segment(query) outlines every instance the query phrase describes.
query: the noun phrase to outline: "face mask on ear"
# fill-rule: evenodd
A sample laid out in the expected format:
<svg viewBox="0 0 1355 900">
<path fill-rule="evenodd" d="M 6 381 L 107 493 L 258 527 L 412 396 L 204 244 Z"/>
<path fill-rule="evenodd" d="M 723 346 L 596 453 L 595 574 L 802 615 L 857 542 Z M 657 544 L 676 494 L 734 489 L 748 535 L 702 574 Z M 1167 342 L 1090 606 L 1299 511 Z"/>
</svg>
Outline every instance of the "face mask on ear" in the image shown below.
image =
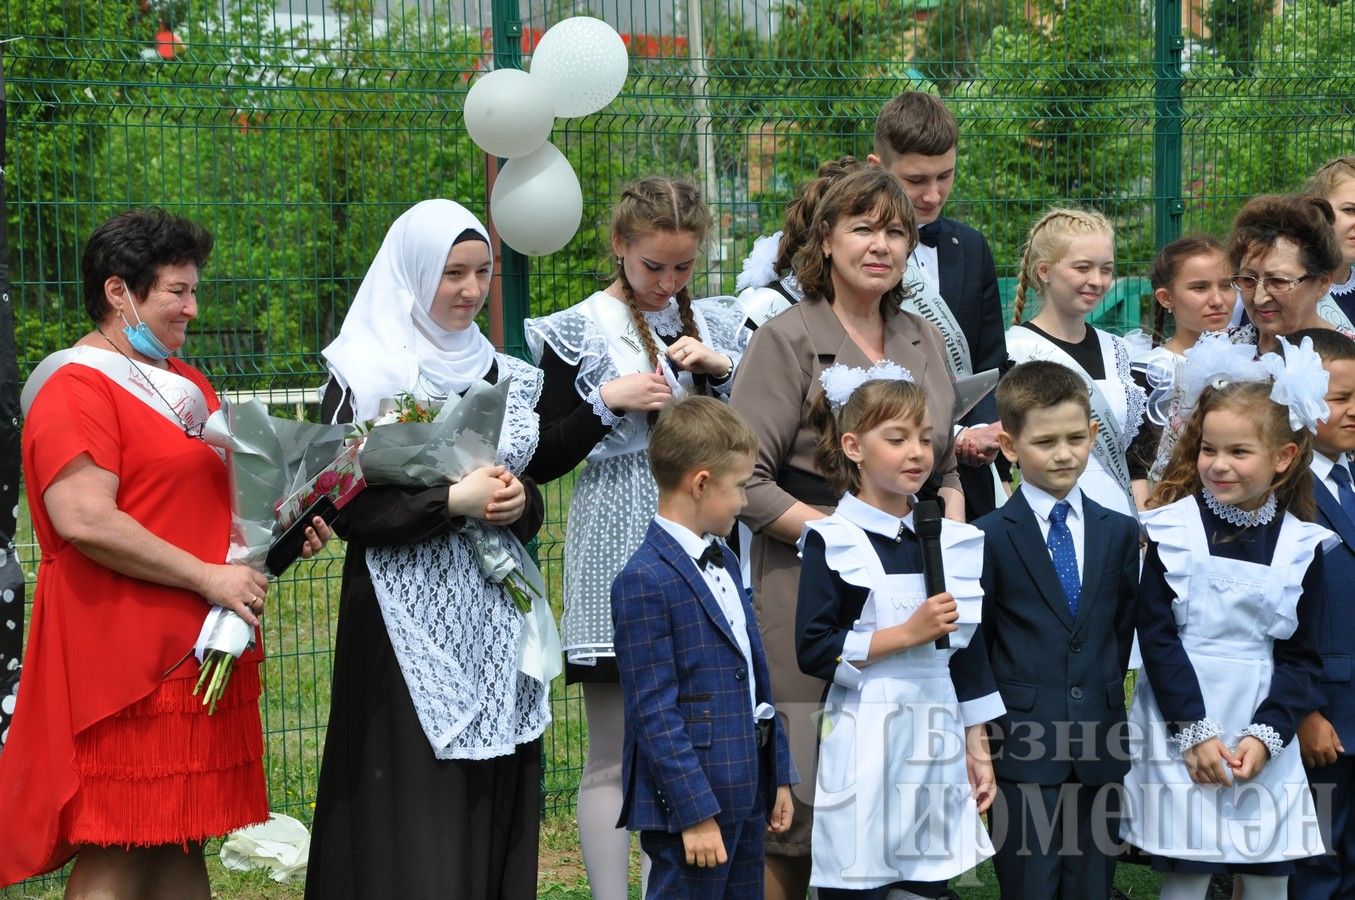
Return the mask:
<svg viewBox="0 0 1355 900">
<path fill-rule="evenodd" d="M 131 302 L 132 313 L 138 318 L 138 324 L 134 328 L 128 321 L 124 311 L 119 311 L 125 323 L 123 331 L 133 349 L 142 355 L 153 360 L 160 361 L 169 357 L 172 353 L 154 334 L 146 323 L 141 320 L 135 308 L 135 301 Z"/>
</svg>

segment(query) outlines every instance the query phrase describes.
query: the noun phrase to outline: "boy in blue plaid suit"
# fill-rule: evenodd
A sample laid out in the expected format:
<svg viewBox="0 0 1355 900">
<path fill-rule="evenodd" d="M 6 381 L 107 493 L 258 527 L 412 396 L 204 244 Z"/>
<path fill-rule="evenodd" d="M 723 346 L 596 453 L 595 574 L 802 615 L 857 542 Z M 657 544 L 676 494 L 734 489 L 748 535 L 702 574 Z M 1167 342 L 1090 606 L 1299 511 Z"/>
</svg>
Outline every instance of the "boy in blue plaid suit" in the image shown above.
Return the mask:
<svg viewBox="0 0 1355 900">
<path fill-rule="evenodd" d="M 612 585 L 612 605 L 616 653 L 624 702 L 623 805 L 619 825 L 640 832 L 641 845 L 653 863 L 645 893 L 648 898 L 763 898 L 763 829 L 782 832 L 791 825 L 790 785 L 796 782 L 784 733 L 778 728 L 761 638 L 733 553 L 715 535 L 728 534 L 745 502 L 744 485 L 751 476 L 756 437 L 746 423 L 723 403 L 707 397 L 691 397 L 669 407 L 650 430 L 650 466 L 659 489 L 659 508 L 644 540 Z"/>
</svg>

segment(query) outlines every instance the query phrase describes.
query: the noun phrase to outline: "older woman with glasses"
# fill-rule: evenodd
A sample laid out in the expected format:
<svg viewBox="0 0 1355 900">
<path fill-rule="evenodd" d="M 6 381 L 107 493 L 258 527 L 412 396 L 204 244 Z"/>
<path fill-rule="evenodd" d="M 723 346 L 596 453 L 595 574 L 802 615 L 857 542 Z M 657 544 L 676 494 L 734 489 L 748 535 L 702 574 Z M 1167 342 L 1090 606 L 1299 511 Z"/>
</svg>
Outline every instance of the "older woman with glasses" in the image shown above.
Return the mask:
<svg viewBox="0 0 1355 900">
<path fill-rule="evenodd" d="M 1233 285 L 1239 292 L 1250 324 L 1233 330 L 1233 343 L 1255 343 L 1258 354 L 1276 349 L 1276 338 L 1309 328 L 1337 329 L 1319 314 L 1318 305 L 1330 289 L 1333 273 L 1344 265 L 1341 247 L 1333 228 L 1336 216 L 1326 199 L 1296 195 L 1264 195 L 1251 199 L 1236 216 L 1228 242 L 1228 255 L 1234 270 Z"/>
</svg>

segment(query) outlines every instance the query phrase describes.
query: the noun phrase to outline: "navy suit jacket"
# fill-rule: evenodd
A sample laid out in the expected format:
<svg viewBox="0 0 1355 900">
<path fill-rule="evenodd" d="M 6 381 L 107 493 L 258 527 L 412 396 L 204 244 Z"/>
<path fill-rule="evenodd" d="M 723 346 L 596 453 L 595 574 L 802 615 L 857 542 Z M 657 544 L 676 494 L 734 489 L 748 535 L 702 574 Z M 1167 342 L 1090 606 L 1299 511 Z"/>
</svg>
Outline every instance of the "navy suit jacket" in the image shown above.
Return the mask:
<svg viewBox="0 0 1355 900">
<path fill-rule="evenodd" d="M 625 710 L 623 761 L 624 800 L 618 827 L 676 833 L 715 815 L 732 823 L 753 814 L 760 794 L 766 812 L 771 810 L 778 786 L 797 783 L 785 736 L 774 717 L 770 739 L 759 749 L 749 696 L 747 663 L 717 602 L 693 560 L 663 528 L 651 521 L 646 537 L 612 584 L 614 639 Z M 758 702 L 772 703 L 771 683 L 755 615 L 742 584 L 736 557 L 725 549 L 725 569 L 742 595 Z"/>
<path fill-rule="evenodd" d="M 1075 778 L 1085 784 L 1103 784 L 1121 779 L 1128 770 L 1124 681 L 1133 638 L 1139 563 L 1138 524 L 1130 517 L 1104 508 L 1082 494 L 1085 533 L 1081 596 L 1076 621 L 1071 615 L 1036 517 L 1019 490 L 1006 504 L 974 523 L 986 533 L 985 550 L 983 625 L 993 673 L 1008 713 L 994 723 L 992 745 L 996 775 L 1005 780 L 1053 785 Z"/>
<path fill-rule="evenodd" d="M 994 261 L 988 243 L 980 232 L 955 220 L 942 217 L 937 219 L 937 253 L 939 292 L 958 323 L 968 345 L 974 372 L 1005 368 L 1007 357 L 1002 309 Z M 966 517 L 971 521 L 993 510 L 995 506 L 994 484 L 988 466 L 973 466 L 961 463 L 957 469 L 966 501 Z M 994 391 L 990 393 L 959 421 L 961 425 L 990 424 L 999 421 Z"/>
<path fill-rule="evenodd" d="M 1352 655 L 1355 651 L 1355 596 L 1351 592 L 1355 579 L 1355 525 L 1340 506 L 1338 501 L 1322 481 L 1314 479 L 1318 512 L 1317 523 L 1335 532 L 1340 540 L 1339 545 L 1323 547 L 1325 590 L 1318 607 L 1318 650 L 1322 658 L 1322 667 L 1315 704 L 1331 723 L 1350 752 L 1355 752 L 1355 688 L 1352 684 Z"/>
<path fill-rule="evenodd" d="M 939 292 L 959 324 L 967 342 L 975 373 L 1003 367 L 1007 357 L 1002 307 L 993 256 L 986 240 L 976 229 L 952 219 L 941 217 L 936 220 L 938 225 L 937 255 L 939 275 Z M 962 420 L 962 424 L 998 422 L 995 394 L 991 393 Z"/>
</svg>

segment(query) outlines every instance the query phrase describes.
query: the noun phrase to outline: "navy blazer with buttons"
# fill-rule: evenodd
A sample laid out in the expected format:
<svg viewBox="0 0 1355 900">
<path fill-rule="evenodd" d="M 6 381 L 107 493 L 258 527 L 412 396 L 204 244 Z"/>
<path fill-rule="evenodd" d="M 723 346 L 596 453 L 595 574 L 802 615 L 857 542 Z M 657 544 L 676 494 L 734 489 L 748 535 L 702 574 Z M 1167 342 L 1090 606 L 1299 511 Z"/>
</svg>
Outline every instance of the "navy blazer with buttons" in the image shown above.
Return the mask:
<svg viewBox="0 0 1355 900">
<path fill-rule="evenodd" d="M 661 526 L 651 521 L 645 539 L 612 584 L 614 640 L 625 710 L 623 758 L 624 800 L 618 827 L 676 833 L 716 815 L 733 824 L 754 814 L 760 794 L 766 813 L 771 811 L 778 786 L 797 783 L 785 735 L 774 717 L 766 746 L 759 747 L 748 686 L 748 664 L 696 563 Z M 758 702 L 773 704 L 770 679 L 755 615 L 741 581 L 736 557 L 725 548 L 725 567 L 743 602 Z"/>
<path fill-rule="evenodd" d="M 1084 551 L 1081 595 L 1076 619 L 1072 618 L 1037 519 L 1022 492 L 1016 491 L 1006 504 L 974 523 L 986 533 L 982 621 L 993 673 L 1008 713 L 994 723 L 991 743 L 996 776 L 1004 780 L 1056 785 L 1073 779 L 1092 786 L 1120 780 L 1128 770 L 1124 681 L 1133 638 L 1139 561 L 1138 526 L 1132 518 L 1098 505 L 1083 493 Z"/>
<path fill-rule="evenodd" d="M 1322 658 L 1322 667 L 1315 704 L 1331 723 L 1350 753 L 1355 753 L 1355 687 L 1352 683 L 1352 655 L 1355 651 L 1355 601 L 1352 597 L 1351 585 L 1355 583 L 1355 526 L 1322 480 L 1314 478 L 1318 512 L 1317 523 L 1335 532 L 1340 542 L 1323 546 L 1323 561 L 1326 589 L 1318 606 L 1317 648 Z"/>
<path fill-rule="evenodd" d="M 937 256 L 939 293 L 959 324 L 968 345 L 974 372 L 1003 367 L 1007 357 L 1002 307 L 993 257 L 985 237 L 976 229 L 952 219 L 941 217 L 937 219 Z M 998 422 L 995 394 L 991 392 L 962 420 L 962 424 L 985 424 Z"/>
</svg>

